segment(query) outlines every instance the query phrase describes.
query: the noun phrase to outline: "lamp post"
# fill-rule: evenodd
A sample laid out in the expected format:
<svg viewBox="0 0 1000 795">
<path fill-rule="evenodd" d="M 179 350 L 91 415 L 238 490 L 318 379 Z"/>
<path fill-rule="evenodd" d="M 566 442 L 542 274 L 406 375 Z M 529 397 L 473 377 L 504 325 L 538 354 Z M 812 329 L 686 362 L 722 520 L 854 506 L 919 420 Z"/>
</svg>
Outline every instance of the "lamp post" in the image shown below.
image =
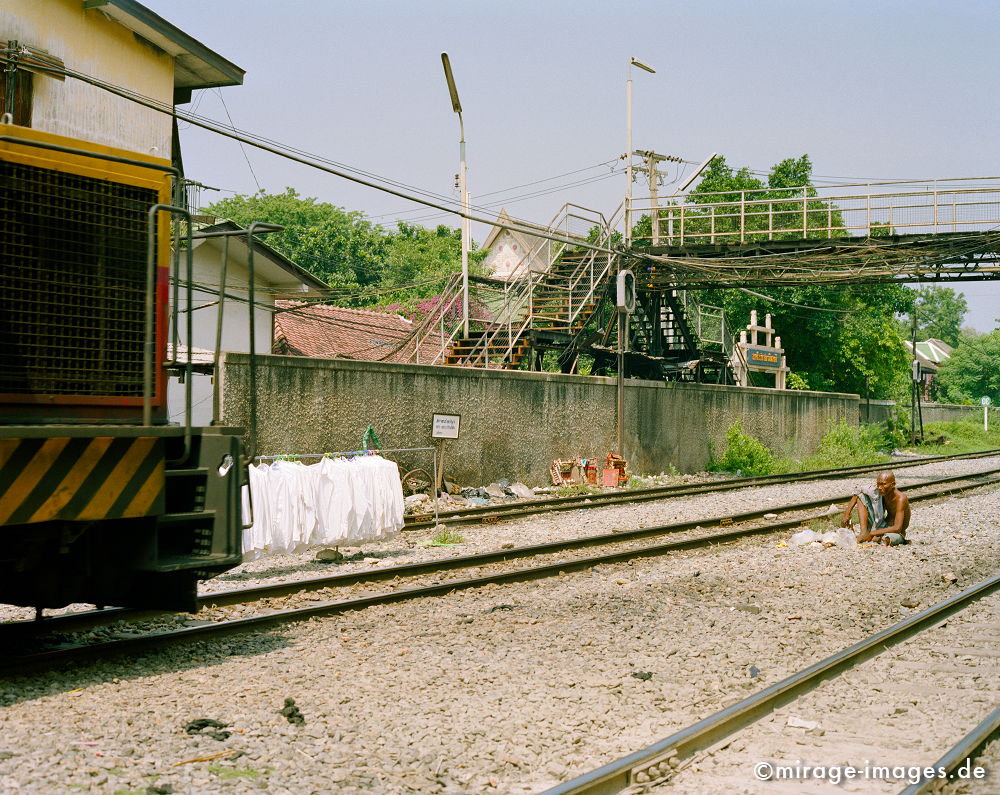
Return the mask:
<svg viewBox="0 0 1000 795">
<path fill-rule="evenodd" d="M 469 201 L 467 187 L 466 144 L 464 134 L 464 125 L 462 117 L 462 109 L 449 58 L 447 52 L 442 52 L 441 57 L 452 104 L 454 112 L 458 115 L 460 130 L 460 165 L 459 180 L 460 198 L 463 216 L 461 220 L 461 252 L 463 337 L 469 337 L 469 277 L 468 264 L 469 242 Z"/>
<path fill-rule="evenodd" d="M 633 170 L 632 164 L 633 154 L 632 131 L 632 65 L 636 66 L 650 73 L 655 74 L 655 69 L 639 61 L 634 57 L 630 57 L 627 70 L 626 92 L 627 106 L 627 180 L 625 206 L 625 223 L 624 240 L 626 248 L 631 242 L 631 213 Z"/>
</svg>

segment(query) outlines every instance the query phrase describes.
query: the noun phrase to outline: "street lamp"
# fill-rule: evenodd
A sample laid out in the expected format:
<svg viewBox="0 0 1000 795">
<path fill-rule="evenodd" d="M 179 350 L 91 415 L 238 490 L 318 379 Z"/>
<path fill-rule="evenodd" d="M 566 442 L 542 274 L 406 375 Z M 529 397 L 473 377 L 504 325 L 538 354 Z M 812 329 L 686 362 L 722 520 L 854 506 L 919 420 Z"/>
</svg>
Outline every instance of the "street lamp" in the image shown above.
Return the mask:
<svg viewBox="0 0 1000 795">
<path fill-rule="evenodd" d="M 639 61 L 634 57 L 630 57 L 628 64 L 626 89 L 627 99 L 627 179 L 625 209 L 625 225 L 624 240 L 626 248 L 631 242 L 631 211 L 633 171 L 632 164 L 633 154 L 632 131 L 632 65 L 636 66 L 650 73 L 655 74 L 655 69 Z"/>
<path fill-rule="evenodd" d="M 467 188 L 466 144 L 464 134 L 464 125 L 462 117 L 462 109 L 449 58 L 447 52 L 442 52 L 441 57 L 452 104 L 453 109 L 458 116 L 460 127 L 460 167 L 459 180 L 460 198 L 463 216 L 461 220 L 461 247 L 463 336 L 467 338 L 469 334 L 469 277 L 468 264 L 469 242 L 469 202 Z"/>
</svg>

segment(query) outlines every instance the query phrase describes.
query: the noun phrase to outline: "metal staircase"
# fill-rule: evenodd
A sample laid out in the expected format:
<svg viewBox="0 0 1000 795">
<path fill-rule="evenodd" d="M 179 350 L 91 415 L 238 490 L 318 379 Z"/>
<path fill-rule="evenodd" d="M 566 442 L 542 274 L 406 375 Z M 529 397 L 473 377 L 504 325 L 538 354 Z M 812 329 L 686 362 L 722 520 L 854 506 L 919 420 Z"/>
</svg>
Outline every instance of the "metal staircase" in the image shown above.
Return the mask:
<svg viewBox="0 0 1000 795">
<path fill-rule="evenodd" d="M 593 242 L 602 247 L 609 246 L 617 214 L 609 222 L 601 213 L 567 203 L 544 230 L 563 239 L 561 243 L 541 238 L 534 248 L 526 253 L 506 281 L 481 278 L 474 279 L 479 299 L 486 309 L 479 318 L 471 317 L 469 335 L 459 336 L 454 332 L 448 338 L 449 347 L 438 363 L 453 366 L 512 369 L 520 367 L 540 336 L 568 343 L 586 326 L 610 280 L 617 271 L 619 256 L 573 245 L 572 241 Z M 544 270 L 532 270 L 543 247 L 551 250 L 550 261 Z"/>
<path fill-rule="evenodd" d="M 576 240 L 611 249 L 621 207 L 608 220 L 600 213 L 567 203 L 544 230 L 565 240 L 557 243 L 542 237 L 522 258 L 506 280 L 470 276 L 470 321 L 468 334 L 463 334 L 463 322 L 455 308 L 462 305 L 461 277 L 455 273 L 446 284 L 436 311 L 425 317 L 404 344 L 420 350 L 422 340 L 433 333 L 440 341 L 436 357 L 418 363 L 494 369 L 520 369 L 532 352 L 557 351 L 563 372 L 573 372 L 580 353 L 591 353 L 599 363 L 594 372 L 605 371 L 612 365 L 613 303 L 614 280 L 620 268 L 623 254 L 611 254 L 572 244 Z M 734 383 L 729 359 L 736 347 L 720 308 L 699 305 L 690 292 L 679 290 L 644 290 L 640 275 L 639 303 L 631 324 L 629 373 L 646 378 Z M 539 252 L 551 252 L 540 265 Z"/>
</svg>

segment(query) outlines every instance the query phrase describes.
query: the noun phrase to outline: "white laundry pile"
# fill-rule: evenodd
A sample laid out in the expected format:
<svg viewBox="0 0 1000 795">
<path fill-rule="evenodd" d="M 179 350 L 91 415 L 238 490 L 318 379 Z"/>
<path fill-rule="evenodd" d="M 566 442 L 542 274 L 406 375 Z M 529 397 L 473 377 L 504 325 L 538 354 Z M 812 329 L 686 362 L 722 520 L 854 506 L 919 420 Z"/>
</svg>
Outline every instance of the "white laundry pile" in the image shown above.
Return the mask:
<svg viewBox="0 0 1000 795">
<path fill-rule="evenodd" d="M 338 545 L 357 544 L 391 538 L 403 527 L 403 493 L 397 465 L 376 455 L 366 455 L 353 458 L 323 458 L 318 463 L 307 465 L 297 461 L 278 460 L 270 464 L 263 463 L 249 467 L 251 493 L 253 505 L 253 526 L 244 531 L 242 548 L 245 559 L 253 559 L 263 554 L 294 553 L 313 545 Z"/>
</svg>

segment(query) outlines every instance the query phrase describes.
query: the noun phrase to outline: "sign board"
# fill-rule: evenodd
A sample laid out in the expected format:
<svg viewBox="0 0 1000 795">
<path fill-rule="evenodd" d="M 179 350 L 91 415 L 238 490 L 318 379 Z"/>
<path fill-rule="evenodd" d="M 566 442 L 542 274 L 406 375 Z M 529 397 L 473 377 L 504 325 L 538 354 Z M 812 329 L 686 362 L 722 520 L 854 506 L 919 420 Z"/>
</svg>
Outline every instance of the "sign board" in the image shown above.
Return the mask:
<svg viewBox="0 0 1000 795">
<path fill-rule="evenodd" d="M 451 439 L 458 439 L 460 428 L 460 415 L 441 414 L 433 413 L 432 438 Z"/>
<path fill-rule="evenodd" d="M 980 400 L 981 406 L 987 407 L 991 405 L 991 398 L 987 396 L 983 396 Z"/>
<path fill-rule="evenodd" d="M 747 348 L 747 361 L 749 366 L 754 367 L 770 367 L 779 368 L 781 365 L 781 355 L 778 351 L 756 348 Z"/>
</svg>

